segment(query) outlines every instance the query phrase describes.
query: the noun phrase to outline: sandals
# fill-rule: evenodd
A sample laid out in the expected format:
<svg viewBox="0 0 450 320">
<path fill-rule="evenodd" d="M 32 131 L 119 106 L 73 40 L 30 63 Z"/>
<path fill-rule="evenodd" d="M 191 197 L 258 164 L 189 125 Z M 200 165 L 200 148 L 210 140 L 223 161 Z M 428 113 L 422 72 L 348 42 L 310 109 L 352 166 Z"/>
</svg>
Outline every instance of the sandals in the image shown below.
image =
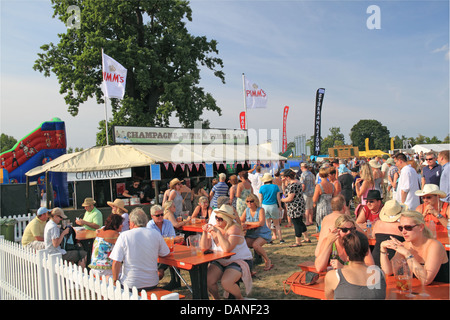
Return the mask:
<svg viewBox="0 0 450 320">
<path fill-rule="evenodd" d="M 268 271 L 272 269 L 273 267 L 274 269 L 274 265 L 272 264 L 269 266 L 267 266 L 262 270 L 267 271 Z"/>
<path fill-rule="evenodd" d="M 311 243 L 311 240 L 309 239 L 307 240 L 301 240 L 301 243 Z"/>
<path fill-rule="evenodd" d="M 303 246 L 300 244 L 295 243 L 295 244 L 289 246 L 290 248 L 301 247 Z"/>
</svg>

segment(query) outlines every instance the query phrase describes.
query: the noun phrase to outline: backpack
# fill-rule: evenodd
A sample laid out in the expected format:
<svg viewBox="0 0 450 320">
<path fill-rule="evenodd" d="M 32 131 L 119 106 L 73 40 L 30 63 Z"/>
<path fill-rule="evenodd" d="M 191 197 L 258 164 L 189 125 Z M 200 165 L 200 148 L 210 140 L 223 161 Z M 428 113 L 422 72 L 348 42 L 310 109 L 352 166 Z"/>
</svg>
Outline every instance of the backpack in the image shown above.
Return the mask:
<svg viewBox="0 0 450 320">
<path fill-rule="evenodd" d="M 78 250 L 78 247 L 76 243 L 76 235 L 75 231 L 72 226 L 68 226 L 65 228 L 69 228 L 69 233 L 65 235 L 60 245 L 60 247 L 66 251 L 77 250 Z M 64 230 L 66 229 L 61 229 Z"/>
</svg>

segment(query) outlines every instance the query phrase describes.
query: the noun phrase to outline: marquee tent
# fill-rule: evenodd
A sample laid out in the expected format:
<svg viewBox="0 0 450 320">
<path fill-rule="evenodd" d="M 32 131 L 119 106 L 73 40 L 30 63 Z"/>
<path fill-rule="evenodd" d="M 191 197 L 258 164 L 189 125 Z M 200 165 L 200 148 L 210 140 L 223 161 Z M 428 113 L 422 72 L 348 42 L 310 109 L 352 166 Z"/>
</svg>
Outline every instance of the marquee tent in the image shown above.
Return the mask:
<svg viewBox="0 0 450 320">
<path fill-rule="evenodd" d="M 175 145 L 118 145 L 94 147 L 81 151 L 77 153 L 64 155 L 42 166 L 34 168 L 26 173 L 27 176 L 33 176 L 47 171 L 56 172 L 77 172 L 120 169 L 127 168 L 145 166 L 156 163 L 162 163 L 166 162 L 177 163 L 210 163 L 214 162 L 229 163 L 248 161 L 272 161 L 287 160 L 286 158 L 275 153 L 270 150 L 270 145 L 239 145 L 215 144 L 202 145 L 198 144 L 188 145 L 179 144 Z"/>
<path fill-rule="evenodd" d="M 412 147 L 415 153 L 420 153 L 421 151 L 424 153 L 432 151 L 437 152 L 439 152 L 445 150 L 450 150 L 450 144 L 418 144 Z"/>
</svg>

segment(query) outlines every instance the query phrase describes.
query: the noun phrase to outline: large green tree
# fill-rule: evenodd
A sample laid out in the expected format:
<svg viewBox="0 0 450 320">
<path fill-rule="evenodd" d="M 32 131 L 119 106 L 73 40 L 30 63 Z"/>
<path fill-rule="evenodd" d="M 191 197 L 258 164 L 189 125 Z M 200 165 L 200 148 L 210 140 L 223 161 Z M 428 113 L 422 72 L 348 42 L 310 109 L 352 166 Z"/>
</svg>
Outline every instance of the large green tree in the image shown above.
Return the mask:
<svg viewBox="0 0 450 320">
<path fill-rule="evenodd" d="M 221 115 L 221 109 L 217 106 L 214 98 L 199 85 L 201 67 L 209 69 L 224 83 L 223 62 L 218 56 L 217 42 L 202 36 L 193 36 L 187 30 L 186 23 L 192 20 L 192 12 L 187 1 L 179 0 L 52 0 L 54 16 L 67 25 L 76 27 L 68 28 L 66 33 L 58 34 L 60 40 L 58 44 L 51 43 L 43 45 L 34 66 L 35 70 L 42 72 L 45 76 L 56 75 L 70 115 L 76 116 L 80 106 L 90 98 L 95 98 L 98 104 L 103 104 L 101 58 L 101 49 L 128 69 L 124 100 L 111 99 L 113 118 L 109 125 L 152 126 L 169 126 L 169 117 L 174 114 L 184 127 L 193 127 L 195 121 L 202 121 L 201 116 L 204 110 L 212 110 Z M 104 132 L 97 135 L 97 144 L 104 144 Z M 80 12 L 67 10 L 73 4 Z"/>
<path fill-rule="evenodd" d="M 365 139 L 369 137 L 369 150 L 390 150 L 390 133 L 386 126 L 383 126 L 379 121 L 375 120 L 361 120 L 351 128 L 350 134 L 350 138 L 352 142 L 353 146 L 356 146 L 362 151 L 366 149 L 365 144 Z"/>
</svg>

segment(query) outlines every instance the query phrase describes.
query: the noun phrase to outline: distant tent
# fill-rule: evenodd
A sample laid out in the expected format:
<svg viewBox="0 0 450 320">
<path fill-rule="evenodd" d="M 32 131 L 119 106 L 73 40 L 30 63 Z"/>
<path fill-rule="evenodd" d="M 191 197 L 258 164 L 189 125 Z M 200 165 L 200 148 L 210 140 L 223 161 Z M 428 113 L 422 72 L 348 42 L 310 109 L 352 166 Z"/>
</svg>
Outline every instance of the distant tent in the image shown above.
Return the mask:
<svg viewBox="0 0 450 320">
<path fill-rule="evenodd" d="M 292 157 L 293 155 L 293 149 L 289 149 L 280 155 L 283 157 L 287 157 L 285 158 L 289 157 Z"/>
<path fill-rule="evenodd" d="M 424 153 L 432 151 L 437 152 L 439 152 L 445 150 L 450 150 L 450 144 L 418 144 L 412 147 L 415 153 L 420 153 L 421 151 Z"/>
</svg>

